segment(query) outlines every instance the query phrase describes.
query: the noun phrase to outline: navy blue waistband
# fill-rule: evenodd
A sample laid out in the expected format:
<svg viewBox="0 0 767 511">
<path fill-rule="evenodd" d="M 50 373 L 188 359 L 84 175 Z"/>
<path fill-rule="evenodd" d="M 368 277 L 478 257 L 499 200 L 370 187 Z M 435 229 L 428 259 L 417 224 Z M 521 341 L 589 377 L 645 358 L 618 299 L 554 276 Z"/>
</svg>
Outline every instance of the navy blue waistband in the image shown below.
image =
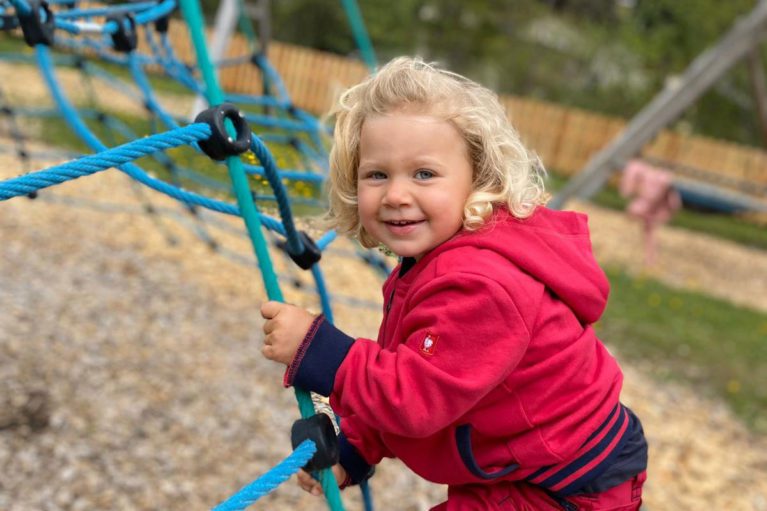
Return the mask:
<svg viewBox="0 0 767 511">
<path fill-rule="evenodd" d="M 630 410 L 619 403 L 598 428 L 584 443 L 571 459 L 565 462 L 544 467 L 531 474 L 526 478 L 529 482 L 533 483 L 559 495 L 565 496 L 577 493 L 590 484 L 608 469 L 612 465 L 623 450 L 628 440 L 637 434 L 637 428 L 643 440 L 640 423 Z"/>
</svg>

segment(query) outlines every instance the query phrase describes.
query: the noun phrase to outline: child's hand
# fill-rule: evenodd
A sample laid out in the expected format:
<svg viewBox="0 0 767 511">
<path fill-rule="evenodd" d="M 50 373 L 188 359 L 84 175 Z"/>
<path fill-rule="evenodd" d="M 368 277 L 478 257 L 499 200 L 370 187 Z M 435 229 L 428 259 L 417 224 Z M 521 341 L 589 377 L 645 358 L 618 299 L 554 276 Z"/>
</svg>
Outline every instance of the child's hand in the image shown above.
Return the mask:
<svg viewBox="0 0 767 511">
<path fill-rule="evenodd" d="M 316 496 L 322 495 L 323 491 L 320 482 L 313 478 L 310 473 L 300 469 L 297 475 L 299 484 L 302 489 Z M 344 482 L 347 476 L 347 472 L 340 464 L 336 464 L 332 468 L 333 473 L 339 486 Z"/>
<path fill-rule="evenodd" d="M 291 363 L 297 350 L 316 317 L 303 309 L 295 306 L 274 301 L 268 301 L 261 306 L 261 316 L 267 320 L 262 327 L 265 334 L 264 345 L 261 353 L 268 359 L 287 365 Z"/>
</svg>

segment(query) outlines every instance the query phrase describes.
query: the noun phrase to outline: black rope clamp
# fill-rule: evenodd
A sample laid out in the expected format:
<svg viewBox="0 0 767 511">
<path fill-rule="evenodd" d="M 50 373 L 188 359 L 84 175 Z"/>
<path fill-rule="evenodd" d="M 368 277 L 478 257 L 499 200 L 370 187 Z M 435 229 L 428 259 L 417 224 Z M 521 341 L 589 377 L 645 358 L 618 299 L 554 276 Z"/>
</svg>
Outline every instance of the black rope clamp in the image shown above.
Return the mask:
<svg viewBox="0 0 767 511">
<path fill-rule="evenodd" d="M 30 12 L 24 15 L 18 14 L 19 23 L 22 29 L 25 42 L 31 47 L 33 47 L 38 44 L 42 44 L 49 46 L 53 43 L 55 27 L 55 17 L 48 4 L 45 0 L 29 0 L 28 4 L 30 8 Z"/>
<path fill-rule="evenodd" d="M 204 110 L 196 116 L 195 123 L 207 123 L 211 129 L 210 139 L 197 142 L 204 153 L 213 159 L 219 161 L 224 160 L 229 156 L 234 156 L 244 153 L 250 148 L 251 140 L 251 132 L 248 124 L 244 117 L 234 105 L 228 102 Z M 231 137 L 227 132 L 224 121 L 228 118 L 233 123 L 236 133 L 236 138 Z"/>
<path fill-rule="evenodd" d="M 339 462 L 339 448 L 338 441 L 332 421 L 326 414 L 320 413 L 306 419 L 298 419 L 291 428 L 291 443 L 294 450 L 304 441 L 308 439 L 315 443 L 317 450 L 313 456 L 303 468 L 310 473 L 331 467 Z"/>
<path fill-rule="evenodd" d="M 169 25 L 170 19 L 169 20 L 171 12 L 155 20 L 154 24 L 156 32 L 164 34 L 168 32 Z M 157 5 L 162 4 L 163 0 L 157 0 Z M 174 6 L 173 11 L 176 7 Z"/>
<path fill-rule="evenodd" d="M 0 30 L 11 30 L 19 27 L 19 20 L 15 14 L 2 14 L 0 17 Z"/>
<path fill-rule="evenodd" d="M 159 18 L 154 22 L 155 30 L 159 33 L 164 34 L 168 32 L 169 26 L 169 15 L 166 15 Z"/>
<path fill-rule="evenodd" d="M 299 231 L 298 234 L 303 246 L 303 251 L 298 254 L 291 253 L 286 240 L 281 240 L 277 242 L 278 248 L 284 250 L 297 265 L 304 270 L 308 270 L 321 259 L 322 255 L 321 251 L 312 238 L 305 231 Z"/>
<path fill-rule="evenodd" d="M 136 21 L 132 14 L 128 13 L 120 13 L 111 15 L 106 18 L 107 23 L 114 21 L 117 25 L 117 29 L 111 36 L 114 50 L 123 53 L 128 53 L 136 49 L 137 45 L 137 38 Z"/>
</svg>

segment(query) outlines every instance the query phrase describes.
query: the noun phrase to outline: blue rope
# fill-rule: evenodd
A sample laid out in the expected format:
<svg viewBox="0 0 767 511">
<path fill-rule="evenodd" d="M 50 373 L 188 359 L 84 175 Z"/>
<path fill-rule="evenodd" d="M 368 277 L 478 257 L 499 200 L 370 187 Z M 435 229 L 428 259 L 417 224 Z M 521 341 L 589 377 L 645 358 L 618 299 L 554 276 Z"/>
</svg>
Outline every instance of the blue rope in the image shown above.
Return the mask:
<svg viewBox="0 0 767 511">
<path fill-rule="evenodd" d="M 145 98 L 145 104 L 148 109 L 158 115 L 167 128 L 172 129 L 179 126 L 176 122 L 159 104 L 150 85 L 147 77 L 139 63 L 135 52 L 130 52 L 129 59 L 129 65 L 131 73 L 135 81 L 138 85 Z"/>
<path fill-rule="evenodd" d="M 313 441 L 305 439 L 288 457 L 259 478 L 246 486 L 220 504 L 214 507 L 212 511 L 242 511 L 255 502 L 261 497 L 272 491 L 294 474 L 309 461 L 316 451 L 316 447 Z"/>
<path fill-rule="evenodd" d="M 144 11 L 135 15 L 135 19 L 136 25 L 143 25 L 157 20 L 162 17 L 171 13 L 176 7 L 176 0 L 162 0 L 161 4 L 151 4 L 154 6 Z M 104 34 L 114 34 L 118 29 L 117 21 L 110 21 L 104 24 L 103 31 Z"/>
<path fill-rule="evenodd" d="M 177 61 L 167 40 L 167 34 L 163 33 L 161 39 L 162 48 L 156 40 L 152 30 L 144 30 L 145 38 L 153 54 L 161 65 L 163 69 L 168 76 L 199 95 L 204 93 L 203 89 L 194 79 L 183 64 Z"/>
<path fill-rule="evenodd" d="M 205 88 L 195 79 L 190 70 L 185 64 L 177 59 L 169 39 L 167 33 L 162 33 L 160 37 L 161 43 L 164 49 L 171 67 L 175 70 L 172 76 L 176 76 L 178 81 L 200 95 L 204 95 Z"/>
<path fill-rule="evenodd" d="M 137 25 L 143 25 L 156 20 L 172 12 L 176 5 L 175 0 L 163 0 L 160 4 L 148 2 L 127 6 L 116 6 L 97 9 L 82 10 L 78 12 L 58 12 L 54 14 L 55 27 L 76 35 L 82 33 L 82 27 L 76 23 L 67 21 L 64 19 L 78 16 L 87 17 L 98 14 L 134 12 L 144 9 L 134 17 Z M 24 0 L 10 0 L 20 15 L 28 15 L 31 11 L 31 6 Z M 103 34 L 114 34 L 118 28 L 117 22 L 111 20 L 102 26 L 96 25 Z M 94 15 L 93 11 L 99 11 Z"/>
<path fill-rule="evenodd" d="M 257 67 L 259 67 L 270 85 L 275 85 L 281 102 L 292 104 L 292 103 L 287 90 L 280 76 L 272 66 L 269 61 L 263 53 L 257 53 L 254 60 Z"/>
<path fill-rule="evenodd" d="M 10 0 L 11 3 L 15 8 L 19 14 L 23 15 L 27 15 L 31 13 L 31 6 L 24 0 Z"/>
<path fill-rule="evenodd" d="M 5 200 L 21 195 L 25 195 L 43 188 L 48 187 L 114 167 L 118 167 L 129 161 L 160 151 L 197 142 L 209 138 L 211 133 L 210 128 L 207 124 L 198 123 L 131 142 L 97 154 L 86 156 L 81 159 L 15 178 L 0 182 L 0 200 Z"/>
<path fill-rule="evenodd" d="M 80 118 L 75 109 L 64 97 L 54 76 L 51 68 L 48 48 L 43 45 L 36 45 L 36 51 L 41 71 L 52 95 L 67 122 L 81 139 L 95 151 L 103 151 L 108 149 L 88 128 Z M 198 205 L 207 209 L 234 216 L 241 216 L 238 207 L 229 203 L 205 197 L 198 194 L 174 187 L 150 176 L 142 168 L 126 162 L 118 168 L 134 179 L 151 188 L 182 202 Z M 286 234 L 281 222 L 268 216 L 259 213 L 262 224 L 269 229 L 284 235 Z"/>
<path fill-rule="evenodd" d="M 293 220 L 290 204 L 286 191 L 277 173 L 276 164 L 271 154 L 263 143 L 256 137 L 252 137 L 251 150 L 256 156 L 263 166 L 265 175 L 274 192 L 286 234 L 289 251 L 293 254 L 300 254 L 304 248 Z"/>
<path fill-rule="evenodd" d="M 137 11 L 151 8 L 156 6 L 157 2 L 146 2 L 140 3 L 136 3 L 110 6 L 108 7 L 81 9 L 75 9 L 67 11 L 56 11 L 56 17 L 61 19 L 82 18 L 97 16 L 106 16 L 111 14 L 132 13 Z"/>
<path fill-rule="evenodd" d="M 318 294 L 319 294 L 323 312 L 327 320 L 332 324 L 333 322 L 332 307 L 328 290 L 322 273 L 319 264 L 315 264 L 311 267 L 311 271 L 316 284 Z"/>
</svg>

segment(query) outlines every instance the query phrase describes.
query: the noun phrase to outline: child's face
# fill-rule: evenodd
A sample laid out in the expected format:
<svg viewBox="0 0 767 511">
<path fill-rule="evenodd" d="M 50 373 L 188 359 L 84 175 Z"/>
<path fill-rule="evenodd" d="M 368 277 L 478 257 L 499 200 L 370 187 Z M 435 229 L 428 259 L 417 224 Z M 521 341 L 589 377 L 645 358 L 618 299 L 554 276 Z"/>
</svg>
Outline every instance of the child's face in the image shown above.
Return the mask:
<svg viewBox="0 0 767 511">
<path fill-rule="evenodd" d="M 388 114 L 369 117 L 363 123 L 360 142 L 360 160 L 357 185 L 359 217 L 368 234 L 400 256 L 419 258 L 457 233 L 462 227 L 464 205 L 472 190 L 472 168 L 465 140 L 452 124 L 431 115 L 399 110 Z"/>
</svg>

